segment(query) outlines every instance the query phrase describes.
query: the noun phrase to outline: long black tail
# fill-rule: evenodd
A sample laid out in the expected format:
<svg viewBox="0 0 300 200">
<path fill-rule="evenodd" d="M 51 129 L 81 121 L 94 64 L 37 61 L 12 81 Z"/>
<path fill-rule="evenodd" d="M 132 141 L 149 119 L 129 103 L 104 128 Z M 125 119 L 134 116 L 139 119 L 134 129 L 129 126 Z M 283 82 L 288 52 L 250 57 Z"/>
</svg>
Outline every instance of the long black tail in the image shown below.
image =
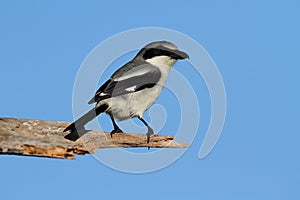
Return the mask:
<svg viewBox="0 0 300 200">
<path fill-rule="evenodd" d="M 92 109 L 78 119 L 67 127 L 65 128 L 64 132 L 68 131 L 72 131 L 67 135 L 66 134 L 65 138 L 70 140 L 75 141 L 80 137 L 87 132 L 84 127 L 87 123 L 95 118 L 100 114 L 104 112 L 104 111 L 109 107 L 105 104 L 98 107 L 96 107 Z"/>
</svg>

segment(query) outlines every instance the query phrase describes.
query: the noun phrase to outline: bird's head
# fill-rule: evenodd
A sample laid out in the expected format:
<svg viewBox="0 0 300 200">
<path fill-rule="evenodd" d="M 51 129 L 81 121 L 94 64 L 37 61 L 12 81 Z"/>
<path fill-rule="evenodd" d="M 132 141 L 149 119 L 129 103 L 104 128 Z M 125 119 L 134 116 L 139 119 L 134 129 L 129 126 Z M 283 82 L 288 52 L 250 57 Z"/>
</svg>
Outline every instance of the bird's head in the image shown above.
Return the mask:
<svg viewBox="0 0 300 200">
<path fill-rule="evenodd" d="M 188 54 L 182 51 L 178 50 L 177 46 L 170 42 L 164 41 L 157 41 L 148 44 L 140 50 L 136 57 L 138 59 L 142 59 L 147 62 L 153 65 L 159 66 L 162 65 L 166 65 L 170 67 L 174 65 L 177 60 L 185 59 L 189 59 L 189 58 Z"/>
</svg>

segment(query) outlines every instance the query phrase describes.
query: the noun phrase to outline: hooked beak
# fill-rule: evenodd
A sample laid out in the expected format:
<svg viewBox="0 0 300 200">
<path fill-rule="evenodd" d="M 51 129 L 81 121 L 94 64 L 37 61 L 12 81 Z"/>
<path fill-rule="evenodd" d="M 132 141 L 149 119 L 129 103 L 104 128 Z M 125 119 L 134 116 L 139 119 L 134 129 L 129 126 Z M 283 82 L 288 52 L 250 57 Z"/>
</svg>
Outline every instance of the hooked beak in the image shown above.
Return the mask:
<svg viewBox="0 0 300 200">
<path fill-rule="evenodd" d="M 173 58 L 178 60 L 178 59 L 182 60 L 183 59 L 189 59 L 189 55 L 186 53 L 182 51 L 178 50 L 174 50 L 172 51 L 173 55 L 172 56 Z"/>
<path fill-rule="evenodd" d="M 179 59 L 189 59 L 189 55 L 186 53 L 182 51 L 179 51 L 178 49 L 178 53 L 177 53 L 179 57 Z"/>
</svg>

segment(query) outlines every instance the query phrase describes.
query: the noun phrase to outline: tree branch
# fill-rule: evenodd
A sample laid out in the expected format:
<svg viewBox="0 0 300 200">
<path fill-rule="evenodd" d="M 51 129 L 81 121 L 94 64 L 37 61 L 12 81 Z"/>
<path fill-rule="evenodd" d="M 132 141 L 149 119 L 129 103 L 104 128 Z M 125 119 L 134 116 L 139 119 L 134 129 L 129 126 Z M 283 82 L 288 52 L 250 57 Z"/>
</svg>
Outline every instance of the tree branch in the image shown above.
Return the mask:
<svg viewBox="0 0 300 200">
<path fill-rule="evenodd" d="M 180 143 L 175 141 L 173 136 L 167 136 L 153 135 L 150 139 L 150 143 L 146 143 L 146 134 L 128 134 L 122 133 L 113 135 L 113 138 L 110 137 L 110 133 L 106 133 L 98 130 L 93 130 L 88 132 L 75 142 L 67 140 L 63 136 L 67 134 L 63 132 L 64 128 L 70 124 L 65 122 L 20 119 L 12 118 L 0 118 L 0 154 L 6 154 L 47 157 L 56 158 L 75 159 L 75 154 L 82 155 L 89 153 L 95 153 L 100 148 L 110 148 L 123 147 L 127 148 L 132 147 L 171 148 L 186 148 L 190 145 L 184 143 Z"/>
</svg>

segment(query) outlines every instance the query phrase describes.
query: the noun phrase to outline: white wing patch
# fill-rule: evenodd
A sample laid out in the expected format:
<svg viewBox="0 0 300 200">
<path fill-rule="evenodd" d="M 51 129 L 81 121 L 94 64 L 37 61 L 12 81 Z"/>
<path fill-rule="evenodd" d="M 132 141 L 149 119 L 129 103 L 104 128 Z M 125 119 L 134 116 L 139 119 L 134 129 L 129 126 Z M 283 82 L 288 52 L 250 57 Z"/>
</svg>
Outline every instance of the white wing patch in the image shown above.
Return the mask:
<svg viewBox="0 0 300 200">
<path fill-rule="evenodd" d="M 134 92 L 137 86 L 131 86 L 133 87 L 126 88 L 125 91 Z"/>
<path fill-rule="evenodd" d="M 102 92 L 101 94 L 100 92 L 100 96 L 104 96 L 108 94 Z"/>
</svg>

